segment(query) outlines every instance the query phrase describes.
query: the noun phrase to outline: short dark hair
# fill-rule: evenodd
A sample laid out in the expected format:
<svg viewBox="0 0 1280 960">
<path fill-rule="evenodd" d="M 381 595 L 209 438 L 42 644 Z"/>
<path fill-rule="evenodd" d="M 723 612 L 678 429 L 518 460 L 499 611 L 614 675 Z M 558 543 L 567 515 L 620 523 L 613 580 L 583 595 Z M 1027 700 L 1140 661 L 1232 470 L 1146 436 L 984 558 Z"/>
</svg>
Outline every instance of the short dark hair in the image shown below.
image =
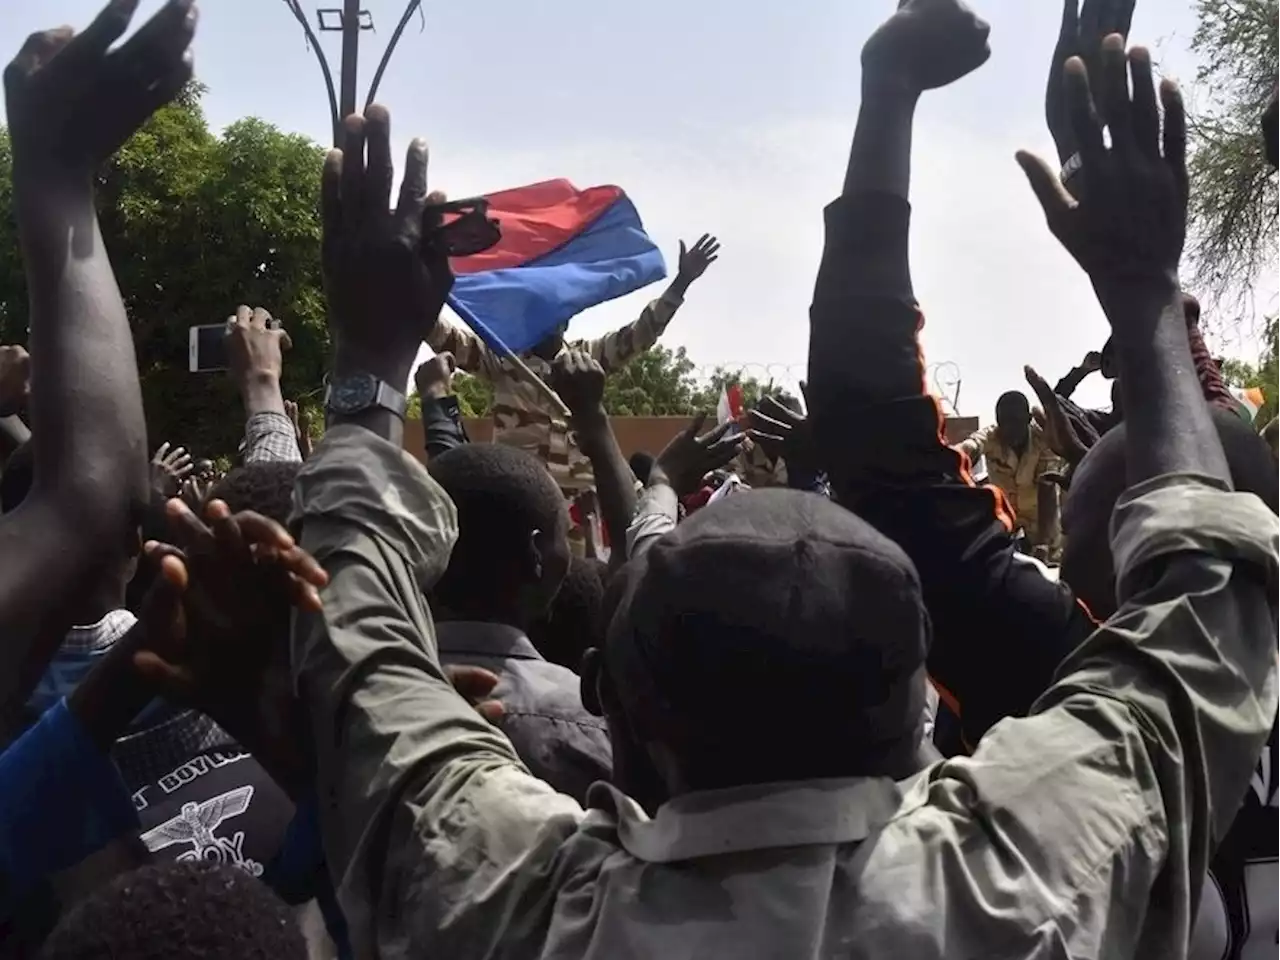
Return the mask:
<svg viewBox="0 0 1280 960">
<path fill-rule="evenodd" d="M 235 867 L 204 862 L 175 861 L 144 867 L 123 875 L 76 905 L 66 914 L 45 943 L 43 955 L 47 960 L 96 960 L 105 956 L 121 960 L 158 960 L 176 957 L 197 957 L 214 960 L 304 960 L 308 956 L 304 937 L 289 910 L 258 880 Z"/>
<path fill-rule="evenodd" d="M 1002 409 L 1010 408 L 1016 405 L 1020 409 L 1026 409 L 1029 414 L 1030 408 L 1030 404 L 1026 396 L 1022 393 L 1018 391 L 1007 391 L 998 398 L 996 404 L 997 413 Z"/>
<path fill-rule="evenodd" d="M 296 461 L 265 461 L 252 463 L 234 468 L 215 484 L 210 493 L 210 499 L 222 499 L 233 513 L 249 510 L 256 512 L 283 525 L 287 525 L 291 508 L 293 487 L 302 464 Z"/>
<path fill-rule="evenodd" d="M 17 509 L 29 494 L 34 481 L 34 456 L 31 442 L 27 441 L 15 449 L 5 462 L 3 474 L 0 478 L 0 513 L 9 513 Z"/>
<path fill-rule="evenodd" d="M 431 459 L 427 469 L 456 505 L 458 520 L 458 537 L 447 568 L 431 592 L 447 606 L 458 611 L 474 612 L 485 609 L 494 592 L 495 581 L 505 562 L 528 551 L 530 536 L 535 529 L 550 533 L 568 530 L 568 513 L 565 498 L 540 459 L 520 449 L 499 444 L 465 444 Z"/>
<path fill-rule="evenodd" d="M 576 672 L 580 670 L 584 653 L 588 648 L 603 646 L 602 608 L 607 564 L 599 560 L 575 556 L 571 558 L 566 576 L 546 615 L 529 626 L 528 637 L 544 658 Z"/>
<path fill-rule="evenodd" d="M 653 455 L 645 451 L 638 451 L 629 458 L 629 465 L 636 479 L 643 485 L 647 486 L 649 481 L 651 472 L 656 460 Z"/>
</svg>

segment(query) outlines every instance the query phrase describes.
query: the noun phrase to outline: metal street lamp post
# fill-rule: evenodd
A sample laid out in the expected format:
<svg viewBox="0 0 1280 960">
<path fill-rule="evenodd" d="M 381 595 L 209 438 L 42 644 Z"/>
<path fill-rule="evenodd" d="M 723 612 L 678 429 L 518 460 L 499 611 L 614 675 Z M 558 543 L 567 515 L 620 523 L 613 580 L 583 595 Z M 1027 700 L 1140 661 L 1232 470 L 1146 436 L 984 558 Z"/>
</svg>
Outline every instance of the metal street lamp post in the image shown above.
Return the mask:
<svg viewBox="0 0 1280 960">
<path fill-rule="evenodd" d="M 334 145 L 341 146 L 341 119 L 357 110 L 357 83 L 360 31 L 374 29 L 371 11 L 360 8 L 360 0 L 343 0 L 342 8 L 321 8 L 316 10 L 316 28 L 322 32 L 342 32 L 342 41 L 339 83 L 336 89 L 332 72 L 318 38 L 301 6 L 301 0 L 283 0 L 303 29 L 309 47 L 314 51 L 325 82 L 330 110 Z M 366 107 L 373 102 L 387 66 L 409 20 L 415 12 L 420 12 L 421 0 L 409 0 L 377 67 L 365 100 Z"/>
</svg>

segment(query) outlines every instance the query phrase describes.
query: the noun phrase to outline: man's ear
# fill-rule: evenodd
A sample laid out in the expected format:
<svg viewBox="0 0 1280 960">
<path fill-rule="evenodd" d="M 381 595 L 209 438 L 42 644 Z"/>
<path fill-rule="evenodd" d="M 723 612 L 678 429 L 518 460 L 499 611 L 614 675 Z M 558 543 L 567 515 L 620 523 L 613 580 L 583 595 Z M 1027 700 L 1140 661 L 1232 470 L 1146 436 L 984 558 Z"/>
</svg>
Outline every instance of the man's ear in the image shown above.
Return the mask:
<svg viewBox="0 0 1280 960">
<path fill-rule="evenodd" d="M 600 648 L 591 647 L 584 651 L 580 667 L 580 697 L 585 709 L 594 716 L 603 717 L 604 713 L 601 694 L 599 686 L 603 678 L 602 657 Z"/>
<path fill-rule="evenodd" d="M 530 577 L 533 582 L 540 581 L 543 575 L 544 565 L 542 551 L 539 544 L 541 530 L 535 529 L 529 535 L 528 548 L 525 560 Z"/>
</svg>

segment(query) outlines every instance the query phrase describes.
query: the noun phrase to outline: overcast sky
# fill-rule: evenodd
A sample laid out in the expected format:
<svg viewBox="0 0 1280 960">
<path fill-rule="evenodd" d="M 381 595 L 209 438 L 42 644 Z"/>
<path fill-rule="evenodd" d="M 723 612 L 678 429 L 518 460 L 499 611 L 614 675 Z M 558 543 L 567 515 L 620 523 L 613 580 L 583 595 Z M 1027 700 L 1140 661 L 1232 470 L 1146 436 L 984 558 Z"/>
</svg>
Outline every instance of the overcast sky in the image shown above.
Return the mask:
<svg viewBox="0 0 1280 960">
<path fill-rule="evenodd" d="M 449 3 L 425 2 L 425 29 L 410 23 L 378 97 L 391 108 L 398 154 L 412 135 L 425 135 L 432 147 L 431 184 L 457 198 L 564 176 L 582 187 L 613 182 L 626 189 L 674 272 L 677 241 L 713 231 L 723 242 L 722 257 L 696 285 L 662 341 L 684 347 L 699 366 L 746 365 L 748 373 L 793 383 L 802 376 L 807 350 L 807 310 L 822 242 L 821 209 L 839 189 L 859 101 L 859 47 L 895 3 L 891 0 L 806 0 L 801 4 L 705 0 L 620 4 L 570 0 L 488 0 Z M 917 293 L 928 317 L 925 344 L 929 361 L 947 363 L 946 380 L 962 379 L 960 410 L 988 418 L 999 392 L 1024 387 L 1022 364 L 1034 364 L 1051 382 L 1106 339 L 1107 326 L 1085 279 L 1048 233 L 1012 154 L 1022 146 L 1053 154 L 1043 119 L 1043 86 L 1061 10 L 1059 0 L 985 0 L 977 8 L 992 23 L 992 58 L 980 71 L 947 89 L 926 95 L 917 116 L 914 160 L 912 258 Z M 209 87 L 204 109 L 215 128 L 250 114 L 328 144 L 329 116 L 319 69 L 282 0 L 204 0 L 195 48 L 197 77 Z M 1196 66 L 1186 48 L 1195 24 L 1192 0 L 1140 0 L 1131 38 L 1154 48 L 1162 72 L 1189 82 Z M 95 0 L 0 3 L 0 36 L 14 49 L 29 32 L 64 22 L 83 27 L 99 6 Z M 377 32 L 363 34 L 361 96 L 403 7 L 401 0 L 367 0 Z M 593 336 L 633 319 L 657 286 L 582 314 L 571 326 L 572 335 Z M 1105 404 L 1106 384 L 1095 376 L 1080 389 L 1081 401 Z M 336 33 L 321 38 L 335 68 L 339 59 Z M 234 305 L 210 304 L 212 322 Z M 144 0 L 138 22 L 160 4 Z"/>
</svg>

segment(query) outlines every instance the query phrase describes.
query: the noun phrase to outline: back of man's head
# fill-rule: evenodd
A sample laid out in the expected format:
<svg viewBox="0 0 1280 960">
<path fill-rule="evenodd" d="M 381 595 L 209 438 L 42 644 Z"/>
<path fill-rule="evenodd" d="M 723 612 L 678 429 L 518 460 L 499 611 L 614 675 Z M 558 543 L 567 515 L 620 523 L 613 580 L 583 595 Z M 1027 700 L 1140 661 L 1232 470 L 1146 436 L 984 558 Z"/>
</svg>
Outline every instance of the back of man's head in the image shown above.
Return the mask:
<svg viewBox="0 0 1280 960">
<path fill-rule="evenodd" d="M 575 556 L 571 558 L 566 576 L 546 615 L 529 626 L 527 635 L 544 658 L 576 672 L 581 668 L 583 657 L 587 649 L 600 646 L 602 642 L 601 612 L 604 594 L 607 565 L 603 561 Z"/>
<path fill-rule="evenodd" d="M 286 461 L 265 461 L 233 468 L 210 490 L 210 497 L 223 500 L 232 512 L 254 511 L 283 525 L 287 524 L 291 507 L 292 491 L 302 463 Z"/>
<path fill-rule="evenodd" d="M 857 517 L 823 497 L 789 490 L 764 490 L 722 500 L 698 512 L 615 575 L 606 600 L 608 624 L 600 699 L 608 715 L 612 699 L 629 729 L 642 741 L 662 743 L 678 758 L 687 789 L 710 789 L 752 783 L 869 775 L 902 776 L 909 771 L 919 741 L 929 629 L 917 573 L 902 550 Z"/>
<path fill-rule="evenodd" d="M 199 862 L 174 861 L 145 867 L 121 876 L 71 909 L 46 941 L 43 954 L 46 960 L 166 960 L 199 956 L 205 960 L 306 960 L 306 942 L 287 908 L 260 881 L 235 867 Z"/>
<path fill-rule="evenodd" d="M 633 474 L 641 484 L 647 486 L 649 481 L 651 472 L 656 460 L 653 455 L 645 451 L 639 451 L 632 454 L 628 461 Z"/>
<path fill-rule="evenodd" d="M 1061 518 L 1064 537 L 1061 578 L 1098 618 L 1106 618 L 1116 611 L 1115 582 L 1110 543 L 1110 521 L 1116 502 L 1129 485 L 1125 449 L 1126 428 L 1123 423 L 1105 434 L 1083 459 L 1072 475 L 1071 487 L 1063 501 Z M 1217 408 L 1209 408 L 1237 491 L 1256 495 L 1275 513 L 1280 480 L 1272 453 L 1250 425 L 1233 412 Z"/>
<path fill-rule="evenodd" d="M 529 453 L 501 444 L 467 444 L 433 457 L 427 469 L 454 502 L 458 517 L 458 537 L 446 570 L 431 592 L 446 614 L 460 619 L 499 620 L 522 628 L 546 613 L 565 575 L 569 563 L 568 512 L 564 497 L 542 462 Z"/>
</svg>

